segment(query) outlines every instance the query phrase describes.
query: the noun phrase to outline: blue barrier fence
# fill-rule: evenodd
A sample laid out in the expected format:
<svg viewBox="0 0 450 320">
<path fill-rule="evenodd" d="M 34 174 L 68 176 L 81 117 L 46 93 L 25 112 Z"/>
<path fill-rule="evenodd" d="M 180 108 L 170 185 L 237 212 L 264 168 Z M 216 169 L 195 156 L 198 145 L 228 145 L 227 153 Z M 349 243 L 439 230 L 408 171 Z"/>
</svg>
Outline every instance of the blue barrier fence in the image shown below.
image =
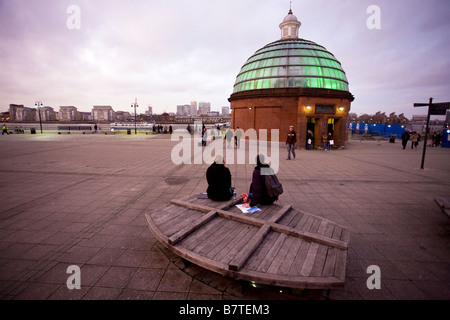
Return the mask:
<svg viewBox="0 0 450 320">
<path fill-rule="evenodd" d="M 400 139 L 402 134 L 405 133 L 406 125 L 394 124 L 384 124 L 362 123 L 356 123 L 350 122 L 348 126 L 349 130 L 354 134 L 366 134 L 385 137 L 389 138 L 395 135 L 397 139 Z"/>
</svg>

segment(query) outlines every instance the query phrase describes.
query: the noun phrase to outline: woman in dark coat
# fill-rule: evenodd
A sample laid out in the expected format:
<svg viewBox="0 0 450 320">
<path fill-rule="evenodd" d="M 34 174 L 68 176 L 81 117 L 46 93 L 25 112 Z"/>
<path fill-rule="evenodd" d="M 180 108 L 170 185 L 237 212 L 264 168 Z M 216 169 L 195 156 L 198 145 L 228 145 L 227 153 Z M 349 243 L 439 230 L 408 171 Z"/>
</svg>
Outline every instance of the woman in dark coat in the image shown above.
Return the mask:
<svg viewBox="0 0 450 320">
<path fill-rule="evenodd" d="M 252 177 L 252 182 L 250 186 L 249 196 L 250 202 L 244 206 L 248 207 L 252 207 L 258 204 L 263 205 L 271 204 L 278 199 L 271 197 L 267 194 L 264 175 L 261 174 L 261 171 L 265 168 L 270 168 L 270 166 L 264 163 L 264 156 L 260 154 L 257 157 L 256 162 L 257 160 L 257 165 L 254 169 Z"/>
<path fill-rule="evenodd" d="M 208 198 L 218 201 L 223 201 L 231 199 L 232 195 L 231 186 L 231 175 L 230 170 L 224 165 L 223 156 L 217 155 L 215 160 L 210 166 L 207 170 L 206 175 L 208 186 L 207 190 Z"/>
</svg>

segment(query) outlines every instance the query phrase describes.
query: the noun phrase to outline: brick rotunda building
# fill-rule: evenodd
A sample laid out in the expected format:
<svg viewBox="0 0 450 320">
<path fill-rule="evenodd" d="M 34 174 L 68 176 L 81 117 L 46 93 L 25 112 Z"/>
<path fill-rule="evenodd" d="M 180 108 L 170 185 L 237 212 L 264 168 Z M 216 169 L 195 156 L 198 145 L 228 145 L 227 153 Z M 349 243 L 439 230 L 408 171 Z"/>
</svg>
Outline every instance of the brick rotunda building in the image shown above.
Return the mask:
<svg viewBox="0 0 450 320">
<path fill-rule="evenodd" d="M 318 147 L 324 146 L 321 139 L 322 134 L 330 132 L 333 137 L 335 146 L 344 146 L 347 136 L 347 122 L 351 102 L 355 99 L 349 91 L 349 85 L 344 71 L 339 61 L 328 51 L 322 46 L 311 41 L 298 38 L 298 31 L 301 24 L 290 9 L 280 26 L 282 36 L 280 40 L 270 43 L 257 51 L 246 61 L 236 78 L 233 91 L 229 99 L 232 115 L 232 126 L 235 130 L 238 127 L 244 130 L 251 129 L 267 129 L 269 138 L 271 129 L 279 129 L 280 141 L 285 141 L 289 126 L 293 125 L 297 133 L 297 146 L 302 147 L 306 146 L 308 130 L 313 133 L 313 146 Z"/>
</svg>

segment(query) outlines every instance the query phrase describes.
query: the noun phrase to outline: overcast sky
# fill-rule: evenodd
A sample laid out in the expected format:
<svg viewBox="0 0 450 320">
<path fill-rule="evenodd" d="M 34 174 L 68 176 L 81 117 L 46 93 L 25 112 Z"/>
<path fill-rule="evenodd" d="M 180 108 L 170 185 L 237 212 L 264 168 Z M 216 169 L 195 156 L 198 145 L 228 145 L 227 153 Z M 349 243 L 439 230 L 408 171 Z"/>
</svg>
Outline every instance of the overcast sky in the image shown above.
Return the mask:
<svg viewBox="0 0 450 320">
<path fill-rule="evenodd" d="M 59 111 L 59 106 L 74 105 L 81 111 L 90 111 L 93 105 L 111 105 L 115 111 L 132 111 L 131 105 L 137 97 L 140 113 L 152 105 L 154 113 L 175 112 L 177 105 L 203 101 L 210 102 L 213 110 L 220 111 L 222 106 L 229 106 L 228 99 L 232 92 L 235 79 L 241 67 L 254 52 L 266 45 L 281 38 L 280 24 L 289 11 L 289 0 L 21 0 L 0 0 L 0 111 L 7 111 L 11 103 L 33 106 L 36 100 Z M 450 102 L 450 0 L 292 0 L 292 10 L 302 24 L 298 37 L 321 44 L 340 61 L 349 81 L 350 91 L 355 97 L 350 112 L 372 114 L 378 111 L 403 113 L 407 116 L 426 113 L 426 108 L 413 108 L 414 102 L 427 102 L 431 96 L 435 102 Z M 367 12 L 369 5 L 377 5 L 380 9 L 379 20 L 373 11 Z M 379 24 L 380 29 L 368 29 L 367 21 Z"/>
</svg>

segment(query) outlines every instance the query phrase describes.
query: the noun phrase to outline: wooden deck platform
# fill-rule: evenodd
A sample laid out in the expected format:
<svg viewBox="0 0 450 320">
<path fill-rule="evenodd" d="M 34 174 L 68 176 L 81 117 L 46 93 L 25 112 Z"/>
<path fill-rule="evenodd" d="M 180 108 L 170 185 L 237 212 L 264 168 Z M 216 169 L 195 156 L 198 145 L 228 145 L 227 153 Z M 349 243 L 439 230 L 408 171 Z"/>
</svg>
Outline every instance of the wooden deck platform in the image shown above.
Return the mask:
<svg viewBox="0 0 450 320">
<path fill-rule="evenodd" d="M 268 206 L 259 206 L 263 210 L 255 213 L 243 213 L 234 205 L 242 202 L 242 198 L 225 202 L 218 202 L 207 199 L 197 199 L 197 194 L 180 200 L 173 200 L 165 207 L 145 214 L 150 229 L 157 239 L 169 249 L 182 258 L 221 275 L 262 284 L 295 288 L 325 289 L 344 286 L 348 243 L 351 234 L 346 228 L 323 218 L 294 209 L 289 205 L 281 206 L 276 204 Z"/>
</svg>

